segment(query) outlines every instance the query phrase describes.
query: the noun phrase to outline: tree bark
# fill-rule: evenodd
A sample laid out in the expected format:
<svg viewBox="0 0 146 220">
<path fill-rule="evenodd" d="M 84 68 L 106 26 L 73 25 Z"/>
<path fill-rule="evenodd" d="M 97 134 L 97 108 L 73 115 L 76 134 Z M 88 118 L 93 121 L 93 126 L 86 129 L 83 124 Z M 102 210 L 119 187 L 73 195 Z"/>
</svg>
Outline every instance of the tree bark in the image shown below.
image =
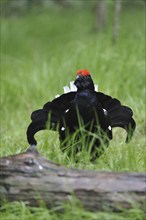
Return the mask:
<svg viewBox="0 0 146 220">
<path fill-rule="evenodd" d="M 107 4 L 105 0 L 99 0 L 97 1 L 96 12 L 96 27 L 95 27 L 97 31 L 101 29 L 104 29 L 102 28 L 106 25 L 107 15 Z"/>
<path fill-rule="evenodd" d="M 71 5 L 70 1 L 62 0 L 54 0 L 55 3 L 65 8 L 67 8 L 71 7 Z"/>
<path fill-rule="evenodd" d="M 6 157 L 0 159 L 0 202 L 2 205 L 3 199 L 10 201 L 28 201 L 31 206 L 39 206 L 40 202 L 44 201 L 47 207 L 56 207 L 61 204 L 68 201 L 74 196 L 82 203 L 84 208 L 91 211 L 105 210 L 110 209 L 115 211 L 119 211 L 124 208 L 131 208 L 133 204 L 137 204 L 140 208 L 144 210 L 144 196 L 146 184 L 145 183 L 145 173 L 126 173 L 103 172 L 69 169 L 45 159 L 40 156 L 36 150 L 28 150 L 27 152 L 17 155 Z"/>
<path fill-rule="evenodd" d="M 115 44 L 117 41 L 119 33 L 119 19 L 121 8 L 121 0 L 115 0 L 115 12 L 114 23 L 113 38 L 113 43 Z"/>
</svg>

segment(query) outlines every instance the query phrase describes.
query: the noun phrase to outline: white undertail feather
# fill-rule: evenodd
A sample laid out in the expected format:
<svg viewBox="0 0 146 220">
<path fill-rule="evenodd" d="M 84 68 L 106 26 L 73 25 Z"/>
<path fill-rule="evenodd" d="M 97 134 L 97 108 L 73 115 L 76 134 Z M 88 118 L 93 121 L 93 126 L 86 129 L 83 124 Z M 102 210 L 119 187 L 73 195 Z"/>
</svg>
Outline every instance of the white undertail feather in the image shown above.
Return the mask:
<svg viewBox="0 0 146 220">
<path fill-rule="evenodd" d="M 75 92 L 77 91 L 77 87 L 74 85 L 74 81 L 71 81 L 70 83 L 70 87 L 66 86 L 62 87 L 64 88 L 64 93 Z"/>
<path fill-rule="evenodd" d="M 98 91 L 98 85 L 96 84 L 94 84 L 94 88 L 97 93 Z"/>
<path fill-rule="evenodd" d="M 77 87 L 75 86 L 74 81 L 71 81 L 70 83 L 70 87 L 71 91 L 77 91 Z"/>
<path fill-rule="evenodd" d="M 55 94 L 55 98 L 61 97 L 60 96 L 58 93 L 56 96 Z"/>
<path fill-rule="evenodd" d="M 69 93 L 70 92 L 70 88 L 68 86 L 64 86 L 63 89 L 64 89 L 64 93 Z"/>
</svg>

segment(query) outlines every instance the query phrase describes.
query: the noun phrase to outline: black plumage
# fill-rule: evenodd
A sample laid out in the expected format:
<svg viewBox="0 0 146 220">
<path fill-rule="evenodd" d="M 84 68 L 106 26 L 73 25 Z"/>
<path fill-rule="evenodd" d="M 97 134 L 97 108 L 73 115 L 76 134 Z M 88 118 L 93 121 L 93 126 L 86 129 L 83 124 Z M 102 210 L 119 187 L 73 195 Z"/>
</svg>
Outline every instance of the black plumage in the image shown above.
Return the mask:
<svg viewBox="0 0 146 220">
<path fill-rule="evenodd" d="M 27 138 L 30 145 L 36 145 L 37 143 L 34 137 L 35 133 L 40 130 L 47 129 L 57 130 L 59 133 L 61 143 L 63 143 L 65 139 L 75 133 L 77 129 L 83 126 L 88 136 L 89 136 L 88 131 L 94 134 L 97 134 L 91 151 L 94 155 L 99 156 L 97 148 L 98 149 L 101 144 L 101 139 L 103 145 L 108 145 L 110 139 L 112 139 L 112 127 L 122 127 L 127 131 L 127 135 L 126 142 L 130 141 L 136 126 L 134 119 L 132 118 L 133 114 L 132 110 L 129 107 L 121 105 L 120 101 L 105 94 L 100 92 L 95 92 L 94 84 L 90 74 L 87 70 L 81 70 L 77 72 L 77 77 L 74 83 L 77 88 L 77 91 L 67 93 L 62 95 L 55 99 L 51 102 L 47 102 L 43 107 L 44 108 L 34 111 L 31 115 L 31 119 L 32 121 L 28 127 L 27 132 Z M 78 134 L 78 140 L 80 137 Z M 88 137 L 88 141 L 90 140 Z"/>
</svg>

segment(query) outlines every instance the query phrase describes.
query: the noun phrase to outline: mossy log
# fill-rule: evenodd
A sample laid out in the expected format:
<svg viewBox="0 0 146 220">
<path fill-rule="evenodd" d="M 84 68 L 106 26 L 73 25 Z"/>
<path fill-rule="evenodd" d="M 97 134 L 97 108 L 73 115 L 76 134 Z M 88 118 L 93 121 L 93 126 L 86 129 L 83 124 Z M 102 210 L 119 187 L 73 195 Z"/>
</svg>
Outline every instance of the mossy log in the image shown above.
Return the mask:
<svg viewBox="0 0 146 220">
<path fill-rule="evenodd" d="M 65 202 L 70 201 L 75 196 L 83 205 L 85 209 L 93 211 L 99 211 L 107 209 L 118 211 L 124 208 L 129 209 L 135 204 L 144 210 L 145 192 L 146 192 L 145 173 L 111 172 L 87 171 L 67 168 L 41 157 L 37 151 L 33 150 L 29 150 L 21 154 L 0 158 L 0 201 L 1 205 L 4 200 L 11 201 L 27 201 L 32 206 L 38 206 L 42 200 L 48 208 L 55 207 Z"/>
</svg>

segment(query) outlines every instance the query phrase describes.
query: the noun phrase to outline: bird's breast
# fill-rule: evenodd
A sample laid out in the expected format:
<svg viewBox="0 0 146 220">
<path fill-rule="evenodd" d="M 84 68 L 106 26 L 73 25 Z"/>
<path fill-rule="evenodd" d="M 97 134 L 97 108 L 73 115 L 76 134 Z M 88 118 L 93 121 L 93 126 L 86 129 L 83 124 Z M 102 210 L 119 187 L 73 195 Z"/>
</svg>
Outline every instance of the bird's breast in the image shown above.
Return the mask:
<svg viewBox="0 0 146 220">
<path fill-rule="evenodd" d="M 78 94 L 77 93 L 77 97 L 76 95 L 74 102 L 74 106 L 75 104 L 81 112 L 84 112 L 90 110 L 97 105 L 97 101 L 95 96 L 94 95 L 87 92 L 83 92 Z"/>
</svg>

